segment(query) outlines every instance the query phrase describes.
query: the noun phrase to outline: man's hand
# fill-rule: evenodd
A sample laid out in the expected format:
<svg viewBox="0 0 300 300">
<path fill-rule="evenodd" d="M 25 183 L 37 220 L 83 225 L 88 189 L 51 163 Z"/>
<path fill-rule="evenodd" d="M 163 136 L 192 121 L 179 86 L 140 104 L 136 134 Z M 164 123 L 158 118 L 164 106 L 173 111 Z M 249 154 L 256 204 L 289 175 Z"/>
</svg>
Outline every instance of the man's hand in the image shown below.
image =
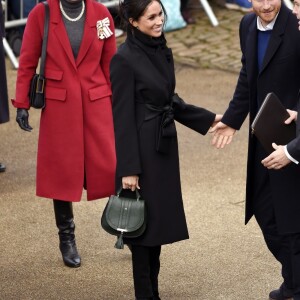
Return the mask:
<svg viewBox="0 0 300 300">
<path fill-rule="evenodd" d="M 23 108 L 18 108 L 17 110 L 16 121 L 22 130 L 28 131 L 30 132 L 33 128 L 29 125 L 28 121 L 29 115 L 28 110 Z"/>
<path fill-rule="evenodd" d="M 234 133 L 235 135 L 236 130 L 232 128 L 221 122 L 219 122 L 208 132 L 213 133 L 212 145 L 219 149 L 220 148 L 224 148 L 226 144 L 227 145 L 231 143 Z"/>
<path fill-rule="evenodd" d="M 284 146 L 280 145 L 279 146 L 274 143 L 272 143 L 272 145 L 275 150 L 274 152 L 273 152 L 261 162 L 266 168 L 271 169 L 279 170 L 287 165 L 291 162 L 284 152 Z"/>
<path fill-rule="evenodd" d="M 295 121 L 296 122 L 297 120 L 297 116 L 298 112 L 296 111 L 291 110 L 287 109 L 287 113 L 288 112 L 290 116 L 285 122 L 285 124 L 289 124 L 293 122 L 291 121 Z"/>
</svg>

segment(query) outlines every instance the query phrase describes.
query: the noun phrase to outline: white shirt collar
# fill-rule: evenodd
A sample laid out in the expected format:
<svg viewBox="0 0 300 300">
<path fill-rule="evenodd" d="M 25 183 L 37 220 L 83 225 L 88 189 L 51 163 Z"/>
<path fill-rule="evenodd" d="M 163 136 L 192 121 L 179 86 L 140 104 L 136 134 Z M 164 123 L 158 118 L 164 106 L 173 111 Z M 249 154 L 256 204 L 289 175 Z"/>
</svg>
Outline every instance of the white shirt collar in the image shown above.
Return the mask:
<svg viewBox="0 0 300 300">
<path fill-rule="evenodd" d="M 275 24 L 276 20 L 278 16 L 278 12 L 275 18 L 274 18 L 272 22 L 268 23 L 265 27 L 262 25 L 261 20 L 259 16 L 257 18 L 257 29 L 261 31 L 265 31 L 272 30 Z"/>
</svg>

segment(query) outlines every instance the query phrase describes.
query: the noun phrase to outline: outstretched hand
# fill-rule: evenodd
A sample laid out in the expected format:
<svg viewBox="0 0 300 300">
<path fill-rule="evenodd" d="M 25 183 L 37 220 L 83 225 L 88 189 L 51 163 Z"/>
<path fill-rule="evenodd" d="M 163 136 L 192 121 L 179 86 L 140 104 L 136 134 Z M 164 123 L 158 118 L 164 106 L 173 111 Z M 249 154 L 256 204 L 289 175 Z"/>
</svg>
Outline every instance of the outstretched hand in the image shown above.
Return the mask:
<svg viewBox="0 0 300 300">
<path fill-rule="evenodd" d="M 219 149 L 219 148 L 223 148 L 227 145 L 230 144 L 236 131 L 236 130 L 232 128 L 221 122 L 218 122 L 210 131 L 210 133 L 213 133 L 212 145 Z"/>
<path fill-rule="evenodd" d="M 264 166 L 265 167 L 269 169 L 273 169 L 278 170 L 284 167 L 290 163 L 291 162 L 289 158 L 286 155 L 284 150 L 284 146 L 275 144 L 276 143 L 272 143 L 272 146 L 275 150 L 267 157 L 263 160 L 261 162 Z"/>
</svg>

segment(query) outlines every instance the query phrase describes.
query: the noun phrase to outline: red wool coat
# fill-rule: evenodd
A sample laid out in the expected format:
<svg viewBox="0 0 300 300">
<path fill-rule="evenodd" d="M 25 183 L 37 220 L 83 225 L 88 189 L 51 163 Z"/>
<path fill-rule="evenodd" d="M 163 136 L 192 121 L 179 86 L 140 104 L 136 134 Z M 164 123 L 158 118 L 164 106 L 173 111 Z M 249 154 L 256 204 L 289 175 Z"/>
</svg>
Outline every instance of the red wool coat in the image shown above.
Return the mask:
<svg viewBox="0 0 300 300">
<path fill-rule="evenodd" d="M 38 196 L 69 201 L 80 201 L 84 184 L 87 189 L 88 201 L 108 196 L 114 192 L 115 156 L 115 149 L 111 103 L 111 91 L 109 75 L 109 67 L 110 61 L 116 50 L 115 36 L 103 39 L 98 38 L 96 25 L 97 21 L 108 17 L 110 21 L 110 30 L 114 32 L 113 20 L 105 6 L 91 0 L 85 0 L 86 6 L 85 25 L 80 50 L 75 61 L 60 11 L 58 0 L 48 0 L 50 12 L 49 32 L 45 70 L 46 82 L 46 106 L 41 113 L 39 140 L 38 144 L 36 192 Z M 29 108 L 28 92 L 31 79 L 36 69 L 41 51 L 44 23 L 44 4 L 38 4 L 30 13 L 24 34 L 16 87 L 16 97 L 12 102 L 16 108 Z"/>
</svg>

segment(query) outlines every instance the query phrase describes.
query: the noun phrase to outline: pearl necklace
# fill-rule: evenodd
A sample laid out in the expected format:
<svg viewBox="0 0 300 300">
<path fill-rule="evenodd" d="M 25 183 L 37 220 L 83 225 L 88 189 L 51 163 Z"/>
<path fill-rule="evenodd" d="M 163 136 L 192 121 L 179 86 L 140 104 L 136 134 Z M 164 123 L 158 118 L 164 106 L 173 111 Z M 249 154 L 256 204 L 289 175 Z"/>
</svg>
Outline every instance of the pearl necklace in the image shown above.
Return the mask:
<svg viewBox="0 0 300 300">
<path fill-rule="evenodd" d="M 85 9 L 85 4 L 83 0 L 82 2 L 82 10 L 79 15 L 75 18 L 70 18 L 66 13 L 63 8 L 61 1 L 60 2 L 60 10 L 63 16 L 68 20 L 72 22 L 76 22 L 76 21 L 80 20 L 84 13 Z"/>
</svg>

